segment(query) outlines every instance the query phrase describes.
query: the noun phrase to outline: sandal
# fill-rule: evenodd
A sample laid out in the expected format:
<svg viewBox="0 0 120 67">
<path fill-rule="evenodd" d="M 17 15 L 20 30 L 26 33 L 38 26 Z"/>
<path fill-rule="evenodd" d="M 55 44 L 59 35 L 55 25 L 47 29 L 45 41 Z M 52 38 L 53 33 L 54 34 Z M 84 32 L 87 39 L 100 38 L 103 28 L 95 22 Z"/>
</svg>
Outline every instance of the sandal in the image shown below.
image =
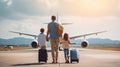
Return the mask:
<svg viewBox="0 0 120 67">
<path fill-rule="evenodd" d="M 54 61 L 51 63 L 56 63 Z"/>
</svg>

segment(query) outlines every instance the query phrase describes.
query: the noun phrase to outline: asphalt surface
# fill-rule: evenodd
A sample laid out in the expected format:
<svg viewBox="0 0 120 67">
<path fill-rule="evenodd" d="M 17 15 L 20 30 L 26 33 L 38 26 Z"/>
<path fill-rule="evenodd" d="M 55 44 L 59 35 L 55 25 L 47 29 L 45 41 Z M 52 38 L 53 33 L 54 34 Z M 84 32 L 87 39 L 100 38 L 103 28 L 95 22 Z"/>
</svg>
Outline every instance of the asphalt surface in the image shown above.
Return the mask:
<svg viewBox="0 0 120 67">
<path fill-rule="evenodd" d="M 52 61 L 51 52 L 49 48 L 48 49 L 48 62 L 46 63 L 38 63 L 38 49 L 28 49 L 24 50 L 8 51 L 0 51 L 0 67 L 120 67 L 120 51 L 116 51 L 104 50 L 86 49 L 80 48 L 78 49 L 79 51 L 80 62 L 78 63 L 75 62 L 66 64 L 64 58 L 64 56 L 63 51 L 59 51 L 59 59 L 57 64 L 53 64 L 51 63 Z M 74 49 L 73 47 L 72 49 Z"/>
</svg>

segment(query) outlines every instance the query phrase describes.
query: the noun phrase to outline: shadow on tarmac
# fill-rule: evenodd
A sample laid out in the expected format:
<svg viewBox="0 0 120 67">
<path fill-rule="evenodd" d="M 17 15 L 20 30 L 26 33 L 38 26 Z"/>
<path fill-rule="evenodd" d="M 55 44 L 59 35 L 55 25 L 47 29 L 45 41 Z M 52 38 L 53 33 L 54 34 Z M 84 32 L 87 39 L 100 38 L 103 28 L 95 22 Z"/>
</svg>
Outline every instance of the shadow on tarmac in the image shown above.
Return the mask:
<svg viewBox="0 0 120 67">
<path fill-rule="evenodd" d="M 39 65 L 48 64 L 46 63 L 27 63 L 23 64 L 15 64 L 10 66 L 24 66 L 35 65 Z"/>
<path fill-rule="evenodd" d="M 63 62 L 59 63 L 31 63 L 19 64 L 14 64 L 10 66 L 25 66 L 36 65 L 40 65 L 53 64 L 78 64 L 76 63 L 66 63 Z"/>
</svg>

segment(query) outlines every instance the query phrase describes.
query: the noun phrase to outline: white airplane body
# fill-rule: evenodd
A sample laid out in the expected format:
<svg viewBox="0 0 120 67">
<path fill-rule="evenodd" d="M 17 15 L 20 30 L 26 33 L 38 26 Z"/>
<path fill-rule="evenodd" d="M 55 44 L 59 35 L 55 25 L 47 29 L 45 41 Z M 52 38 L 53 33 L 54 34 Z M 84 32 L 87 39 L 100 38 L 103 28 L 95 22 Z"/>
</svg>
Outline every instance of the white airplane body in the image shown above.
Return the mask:
<svg viewBox="0 0 120 67">
<path fill-rule="evenodd" d="M 89 45 L 87 40 L 85 40 L 85 38 L 86 36 L 95 35 L 106 32 L 108 31 L 101 31 L 99 32 L 91 33 L 80 35 L 70 37 L 70 39 L 81 38 L 79 37 L 84 37 L 84 41 L 81 42 L 81 47 L 84 48 L 85 48 Z M 39 35 L 35 35 L 26 33 L 11 31 L 8 31 L 14 33 L 21 35 L 25 35 L 33 37 L 36 39 L 38 36 Z M 38 47 L 38 43 L 35 41 L 34 40 L 31 44 L 31 45 L 33 48 L 37 48 Z M 61 23 L 59 19 L 58 21 L 58 14 L 57 17 L 57 23 L 62 24 L 60 25 L 64 25 L 73 24 L 71 23 Z M 44 23 L 47 24 L 49 23 Z"/>
</svg>

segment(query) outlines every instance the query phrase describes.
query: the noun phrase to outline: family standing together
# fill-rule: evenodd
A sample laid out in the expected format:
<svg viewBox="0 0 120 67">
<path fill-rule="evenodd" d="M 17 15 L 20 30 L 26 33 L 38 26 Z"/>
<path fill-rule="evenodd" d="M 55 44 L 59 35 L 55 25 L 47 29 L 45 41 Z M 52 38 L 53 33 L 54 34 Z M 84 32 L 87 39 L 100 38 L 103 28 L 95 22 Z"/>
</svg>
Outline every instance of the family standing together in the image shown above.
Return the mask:
<svg viewBox="0 0 120 67">
<path fill-rule="evenodd" d="M 69 63 L 69 51 L 70 45 L 69 47 L 70 43 L 69 36 L 67 33 L 64 33 L 63 38 L 62 36 L 63 28 L 61 28 L 63 26 L 59 26 L 61 25 L 55 22 L 56 18 L 56 16 L 52 16 L 51 19 L 52 21 L 48 24 L 47 29 L 47 35 L 44 34 L 44 28 L 41 28 L 40 30 L 40 34 L 38 36 L 38 44 L 41 49 L 46 49 L 46 41 L 50 41 L 51 47 L 51 49 L 52 61 L 53 59 L 52 63 L 58 63 L 58 53 L 59 43 L 62 42 L 62 46 L 64 50 L 65 62 L 65 63 Z M 60 28 L 62 29 L 60 31 L 59 27 Z"/>
</svg>

